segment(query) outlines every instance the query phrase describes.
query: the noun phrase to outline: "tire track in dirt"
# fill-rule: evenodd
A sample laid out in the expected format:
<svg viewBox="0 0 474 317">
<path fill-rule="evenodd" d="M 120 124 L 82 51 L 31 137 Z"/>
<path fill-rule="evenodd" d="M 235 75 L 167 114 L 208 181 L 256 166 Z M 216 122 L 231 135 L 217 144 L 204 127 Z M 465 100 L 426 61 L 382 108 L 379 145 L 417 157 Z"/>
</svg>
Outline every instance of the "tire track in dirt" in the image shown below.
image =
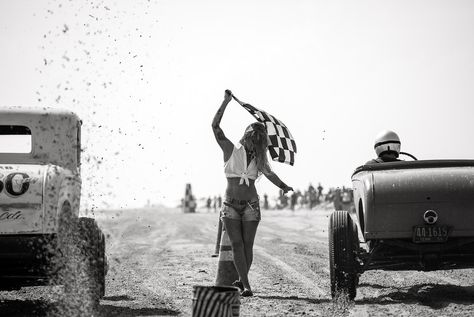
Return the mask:
<svg viewBox="0 0 474 317">
<path fill-rule="evenodd" d="M 149 255 L 152 249 L 157 256 L 166 251 L 167 243 L 175 233 L 174 226 L 167 226 L 165 221 L 151 217 L 145 222 L 146 213 L 131 212 L 118 215 L 119 220 L 109 219 L 101 219 L 101 223 L 109 234 L 107 253 L 109 260 L 109 272 L 106 283 L 106 294 L 104 304 L 108 307 L 108 311 L 103 311 L 102 316 L 109 316 L 113 310 L 112 315 L 125 316 L 136 307 L 140 309 L 147 309 L 150 313 L 154 312 L 158 315 L 176 315 L 179 311 L 179 307 L 174 305 L 172 292 L 165 290 L 159 293 L 143 284 L 147 281 L 164 278 L 157 271 L 151 279 L 147 271 L 142 268 L 147 266 L 144 258 Z M 116 299 L 123 298 L 123 300 L 106 300 L 110 298 Z M 167 230 L 155 230 L 163 227 Z"/>
<path fill-rule="evenodd" d="M 318 289 L 319 296 L 329 294 L 329 271 L 328 246 L 326 238 L 323 238 L 315 232 L 323 230 L 326 226 L 324 214 L 320 213 L 319 218 L 321 221 L 317 224 L 318 229 L 314 229 L 314 224 L 302 221 L 301 230 L 297 230 L 280 225 L 282 223 L 273 221 L 264 222 L 259 230 L 258 235 L 263 237 L 256 242 L 256 248 L 261 251 L 265 250 L 269 256 L 275 255 L 274 257 L 281 265 L 281 274 L 286 274 L 284 268 L 291 268 L 301 276 L 297 279 L 303 281 L 302 286 Z M 298 219 L 292 221 L 299 221 L 302 219 Z"/>
<path fill-rule="evenodd" d="M 163 299 L 185 316 L 190 316 L 192 304 L 192 286 L 197 285 L 213 285 L 217 267 L 216 258 L 210 258 L 215 246 L 209 242 L 215 242 L 216 229 L 212 227 L 218 223 L 208 221 L 213 215 L 206 216 L 195 214 L 175 214 L 163 216 L 163 228 L 156 228 L 153 234 L 149 236 L 140 236 L 136 238 L 142 241 L 146 240 L 149 246 L 148 252 L 141 252 L 137 250 L 133 256 L 137 258 L 139 263 L 134 268 L 138 275 L 142 276 L 142 281 L 139 282 L 141 287 L 152 293 L 155 297 Z M 166 231 L 167 235 L 163 235 L 162 231 Z"/>
<path fill-rule="evenodd" d="M 311 274 L 313 279 L 307 277 L 303 274 L 290 265 L 281 260 L 275 256 L 273 256 L 265 251 L 262 247 L 256 246 L 254 248 L 258 256 L 261 256 L 274 266 L 280 269 L 282 275 L 291 280 L 298 283 L 302 288 L 304 288 L 307 294 L 313 297 L 325 297 L 328 295 L 327 292 L 314 283 L 320 277 L 315 274 Z M 307 271 L 306 274 L 312 273 L 313 272 Z"/>
</svg>

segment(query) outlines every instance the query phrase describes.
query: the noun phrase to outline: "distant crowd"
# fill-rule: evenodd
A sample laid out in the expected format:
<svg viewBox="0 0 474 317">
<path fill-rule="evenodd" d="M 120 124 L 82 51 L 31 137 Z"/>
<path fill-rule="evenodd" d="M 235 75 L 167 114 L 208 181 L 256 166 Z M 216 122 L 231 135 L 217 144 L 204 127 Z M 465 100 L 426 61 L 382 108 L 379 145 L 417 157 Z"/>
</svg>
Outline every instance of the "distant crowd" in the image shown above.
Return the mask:
<svg viewBox="0 0 474 317">
<path fill-rule="evenodd" d="M 306 190 L 302 191 L 297 189 L 289 195 L 284 195 L 280 192 L 279 196 L 276 200 L 276 202 L 272 208 L 268 205 L 268 197 L 264 196 L 263 209 L 287 209 L 288 208 L 292 210 L 299 209 L 312 209 L 324 202 L 334 203 L 336 209 L 342 209 L 342 204 L 347 203 L 351 203 L 353 200 L 352 190 L 343 186 L 342 188 L 329 188 L 327 192 L 324 192 L 324 188 L 320 182 L 316 188 L 311 183 Z"/>
<path fill-rule="evenodd" d="M 353 199 L 353 193 L 351 188 L 346 188 L 345 186 L 334 188 L 330 188 L 324 193 L 324 188 L 320 182 L 316 188 L 310 183 L 307 189 L 302 191 L 297 189 L 290 194 L 283 194 L 283 190 L 279 192 L 279 196 L 271 198 L 265 193 L 261 202 L 261 208 L 265 210 L 270 210 L 289 209 L 293 210 L 300 209 L 312 209 L 322 203 L 334 203 L 334 208 L 338 210 L 343 209 L 343 205 L 352 203 Z M 222 197 L 220 196 L 209 197 L 205 199 L 205 208 L 209 212 L 218 212 L 222 206 Z"/>
</svg>

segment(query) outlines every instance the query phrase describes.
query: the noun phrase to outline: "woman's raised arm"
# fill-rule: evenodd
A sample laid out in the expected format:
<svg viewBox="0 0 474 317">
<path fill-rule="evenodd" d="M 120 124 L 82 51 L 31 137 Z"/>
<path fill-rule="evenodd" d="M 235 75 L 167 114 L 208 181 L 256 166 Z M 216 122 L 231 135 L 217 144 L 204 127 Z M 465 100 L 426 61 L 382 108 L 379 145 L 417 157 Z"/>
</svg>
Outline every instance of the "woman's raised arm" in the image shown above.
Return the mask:
<svg viewBox="0 0 474 317">
<path fill-rule="evenodd" d="M 224 99 L 221 105 L 216 113 L 212 122 L 212 128 L 217 142 L 223 151 L 224 153 L 224 162 L 228 159 L 232 153 L 233 149 L 233 144 L 225 135 L 223 131 L 220 126 L 220 123 L 223 116 L 225 110 L 228 104 L 232 99 L 232 94 L 230 90 L 226 90 Z"/>
</svg>

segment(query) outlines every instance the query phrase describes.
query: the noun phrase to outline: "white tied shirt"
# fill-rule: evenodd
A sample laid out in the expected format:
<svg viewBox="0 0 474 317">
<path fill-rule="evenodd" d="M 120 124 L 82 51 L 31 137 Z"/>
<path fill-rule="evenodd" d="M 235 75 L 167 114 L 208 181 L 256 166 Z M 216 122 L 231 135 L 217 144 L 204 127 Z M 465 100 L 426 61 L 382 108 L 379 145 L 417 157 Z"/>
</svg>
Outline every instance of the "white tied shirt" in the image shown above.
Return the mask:
<svg viewBox="0 0 474 317">
<path fill-rule="evenodd" d="M 226 177 L 230 178 L 233 177 L 240 177 L 239 185 L 241 185 L 245 182 L 248 187 L 250 184 L 249 179 L 255 180 L 258 176 L 258 172 L 255 159 L 254 157 L 248 165 L 247 167 L 247 154 L 244 146 L 240 142 L 238 147 L 234 146 L 233 151 L 230 157 L 224 164 L 224 170 Z"/>
</svg>

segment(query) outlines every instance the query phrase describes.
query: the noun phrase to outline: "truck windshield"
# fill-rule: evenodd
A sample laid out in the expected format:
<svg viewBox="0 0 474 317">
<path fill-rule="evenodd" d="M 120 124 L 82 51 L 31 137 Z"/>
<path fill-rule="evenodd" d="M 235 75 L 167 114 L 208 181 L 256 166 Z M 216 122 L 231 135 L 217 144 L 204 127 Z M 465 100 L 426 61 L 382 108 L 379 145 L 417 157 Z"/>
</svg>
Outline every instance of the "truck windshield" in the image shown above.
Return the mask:
<svg viewBox="0 0 474 317">
<path fill-rule="evenodd" d="M 32 149 L 32 142 L 31 131 L 28 127 L 24 126 L 8 125 L 0 125 L 0 153 L 30 153 Z"/>
</svg>

